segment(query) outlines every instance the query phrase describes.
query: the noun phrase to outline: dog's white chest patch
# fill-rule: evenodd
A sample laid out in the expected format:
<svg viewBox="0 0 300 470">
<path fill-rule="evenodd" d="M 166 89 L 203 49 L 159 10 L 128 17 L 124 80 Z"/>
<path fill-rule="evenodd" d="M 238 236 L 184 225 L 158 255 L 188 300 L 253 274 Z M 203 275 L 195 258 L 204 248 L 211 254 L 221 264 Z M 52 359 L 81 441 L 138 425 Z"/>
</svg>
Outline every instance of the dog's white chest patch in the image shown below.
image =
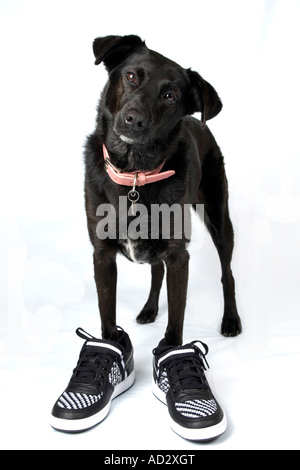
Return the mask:
<svg viewBox="0 0 300 470">
<path fill-rule="evenodd" d="M 122 241 L 122 244 L 126 251 L 127 256 L 134 262 L 136 263 L 140 263 L 142 262 L 139 258 L 139 251 L 137 248 L 137 242 L 133 240 L 129 239 Z"/>
</svg>

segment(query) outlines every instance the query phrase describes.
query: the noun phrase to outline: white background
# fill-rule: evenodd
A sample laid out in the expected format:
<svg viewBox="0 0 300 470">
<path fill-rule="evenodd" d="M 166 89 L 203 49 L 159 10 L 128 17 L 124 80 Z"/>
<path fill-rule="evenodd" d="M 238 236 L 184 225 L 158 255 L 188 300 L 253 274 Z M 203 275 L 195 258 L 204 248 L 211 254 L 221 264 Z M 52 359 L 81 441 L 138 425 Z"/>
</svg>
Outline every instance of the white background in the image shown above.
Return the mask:
<svg viewBox="0 0 300 470">
<path fill-rule="evenodd" d="M 144 2 L 85 0 L 0 0 L 0 113 L 1 295 L 0 340 L 1 362 L 1 447 L 5 449 L 185 449 L 190 451 L 220 449 L 299 449 L 300 322 L 299 317 L 299 235 L 300 221 L 299 158 L 299 40 L 300 2 L 296 0 L 214 0 L 158 1 Z M 230 205 L 236 241 L 233 263 L 239 309 L 245 332 L 236 339 L 225 339 L 219 333 L 223 304 L 217 254 L 207 233 L 199 246 L 191 245 L 190 281 L 184 335 L 185 341 L 200 339 L 209 345 L 210 380 L 228 416 L 228 432 L 208 445 L 185 441 L 172 432 L 168 425 L 167 409 L 151 395 L 151 352 L 163 335 L 167 319 L 166 293 L 164 287 L 157 323 L 148 326 L 136 325 L 135 320 L 148 295 L 151 268 L 132 264 L 119 257 L 118 322 L 131 336 L 135 349 L 137 381 L 131 390 L 113 402 L 110 415 L 101 425 L 84 434 L 68 435 L 56 432 L 48 424 L 49 413 L 56 399 L 66 386 L 83 342 L 73 333 L 79 325 L 94 335 L 101 335 L 92 268 L 92 250 L 88 240 L 84 210 L 82 146 L 87 134 L 93 131 L 98 97 L 107 77 L 102 65 L 95 67 L 92 46 L 93 38 L 110 34 L 139 34 L 149 47 L 198 72 L 214 86 L 222 98 L 224 109 L 209 125 L 224 153 L 230 188 Z"/>
</svg>

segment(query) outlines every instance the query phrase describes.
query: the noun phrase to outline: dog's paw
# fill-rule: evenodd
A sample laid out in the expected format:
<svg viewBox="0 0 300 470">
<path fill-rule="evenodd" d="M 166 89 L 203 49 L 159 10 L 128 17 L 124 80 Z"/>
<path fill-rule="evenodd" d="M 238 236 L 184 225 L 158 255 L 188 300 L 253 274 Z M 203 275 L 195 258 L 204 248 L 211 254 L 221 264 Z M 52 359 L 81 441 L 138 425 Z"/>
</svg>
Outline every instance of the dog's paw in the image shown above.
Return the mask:
<svg viewBox="0 0 300 470">
<path fill-rule="evenodd" d="M 145 308 L 147 309 L 143 309 L 138 316 L 137 315 L 136 321 L 141 324 L 146 324 L 154 322 L 157 316 L 158 312 L 158 310 L 157 309 L 153 310 L 155 309 Z"/>
<path fill-rule="evenodd" d="M 222 323 L 221 330 L 222 335 L 226 337 L 233 337 L 237 336 L 242 333 L 242 326 L 240 318 L 237 316 L 238 317 L 225 318 Z"/>
</svg>

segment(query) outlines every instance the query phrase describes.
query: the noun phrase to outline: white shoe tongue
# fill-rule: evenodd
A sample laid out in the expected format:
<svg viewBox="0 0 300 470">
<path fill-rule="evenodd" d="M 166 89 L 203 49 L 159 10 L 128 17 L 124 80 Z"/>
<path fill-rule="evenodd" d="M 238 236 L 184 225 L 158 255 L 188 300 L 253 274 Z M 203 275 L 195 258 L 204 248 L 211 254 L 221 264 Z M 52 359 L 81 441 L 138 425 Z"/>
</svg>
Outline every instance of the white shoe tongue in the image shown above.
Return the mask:
<svg viewBox="0 0 300 470">
<path fill-rule="evenodd" d="M 203 344 L 199 341 L 198 341 L 193 344 L 201 351 L 204 356 L 205 354 L 206 356 L 207 352 Z"/>
<path fill-rule="evenodd" d="M 122 357 L 123 355 L 122 350 L 115 346 L 107 342 L 101 341 L 88 341 L 86 344 L 86 346 L 102 349 L 107 349 L 112 351 L 118 354 Z"/>
<path fill-rule="evenodd" d="M 182 349 L 174 349 L 168 352 L 158 360 L 158 365 L 159 365 L 164 361 L 172 357 L 181 356 L 187 354 L 195 354 L 195 352 L 194 348 L 188 348 L 183 347 Z"/>
</svg>

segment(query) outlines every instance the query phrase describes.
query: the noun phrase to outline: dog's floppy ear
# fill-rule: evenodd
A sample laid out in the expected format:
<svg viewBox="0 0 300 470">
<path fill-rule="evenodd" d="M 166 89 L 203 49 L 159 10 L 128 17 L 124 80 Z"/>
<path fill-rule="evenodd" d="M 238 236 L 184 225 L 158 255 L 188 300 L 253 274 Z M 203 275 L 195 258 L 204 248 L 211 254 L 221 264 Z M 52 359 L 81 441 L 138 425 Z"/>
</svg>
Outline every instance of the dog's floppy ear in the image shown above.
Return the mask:
<svg viewBox="0 0 300 470">
<path fill-rule="evenodd" d="M 114 68 L 120 63 L 129 55 L 139 48 L 141 47 L 145 47 L 145 43 L 141 39 L 141 38 L 135 35 L 130 35 L 128 36 L 112 36 L 100 37 L 95 39 L 93 45 L 93 51 L 96 58 L 95 65 L 99 65 L 102 61 L 109 72 Z"/>
<path fill-rule="evenodd" d="M 191 89 L 190 104 L 191 108 L 189 113 L 192 114 L 195 112 L 202 112 L 201 124 L 204 129 L 206 121 L 213 118 L 221 111 L 222 107 L 222 103 L 215 89 L 196 72 L 189 69 L 187 71 L 189 77 Z"/>
</svg>

